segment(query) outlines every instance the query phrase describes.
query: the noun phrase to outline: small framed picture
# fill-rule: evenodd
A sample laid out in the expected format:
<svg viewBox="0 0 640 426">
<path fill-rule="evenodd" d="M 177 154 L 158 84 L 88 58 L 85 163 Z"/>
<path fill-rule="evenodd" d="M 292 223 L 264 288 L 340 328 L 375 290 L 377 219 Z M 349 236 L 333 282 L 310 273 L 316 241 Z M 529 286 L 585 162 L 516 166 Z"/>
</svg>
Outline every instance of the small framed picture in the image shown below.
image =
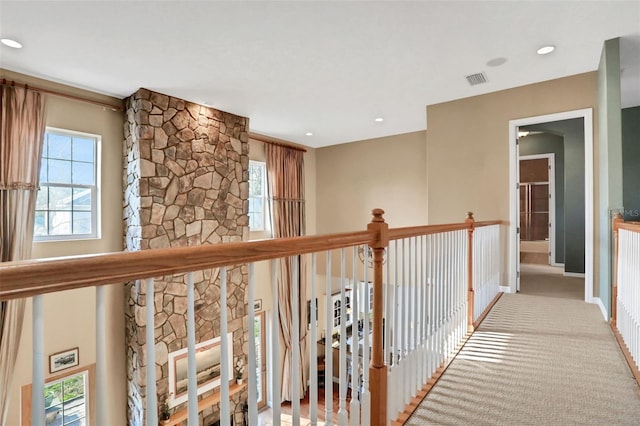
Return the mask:
<svg viewBox="0 0 640 426">
<path fill-rule="evenodd" d="M 56 353 L 49 356 L 49 369 L 50 373 L 56 372 L 79 365 L 79 348 L 78 347 L 57 353 Z"/>
<path fill-rule="evenodd" d="M 262 299 L 258 299 L 254 301 L 254 310 L 255 312 L 262 311 Z"/>
</svg>

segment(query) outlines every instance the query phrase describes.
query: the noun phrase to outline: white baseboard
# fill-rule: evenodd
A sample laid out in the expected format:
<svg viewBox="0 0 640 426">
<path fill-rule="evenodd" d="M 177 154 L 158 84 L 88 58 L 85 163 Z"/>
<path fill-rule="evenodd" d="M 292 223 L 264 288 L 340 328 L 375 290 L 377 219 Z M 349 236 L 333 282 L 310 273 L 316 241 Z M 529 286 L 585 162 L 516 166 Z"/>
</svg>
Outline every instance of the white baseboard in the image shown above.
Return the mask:
<svg viewBox="0 0 640 426">
<path fill-rule="evenodd" d="M 606 310 L 602 301 L 599 297 L 593 297 L 590 303 L 592 303 L 597 304 L 600 309 L 602 314 L 605 321 L 608 321 L 609 319 Z"/>
<path fill-rule="evenodd" d="M 566 265 L 563 263 L 552 262 L 551 265 L 551 266 L 558 267 L 563 267 Z"/>
<path fill-rule="evenodd" d="M 511 287 L 507 286 L 499 286 L 499 291 L 505 293 L 512 293 Z"/>
<path fill-rule="evenodd" d="M 562 274 L 567 277 L 585 278 L 585 273 L 578 273 L 566 272 L 566 271 Z"/>
</svg>

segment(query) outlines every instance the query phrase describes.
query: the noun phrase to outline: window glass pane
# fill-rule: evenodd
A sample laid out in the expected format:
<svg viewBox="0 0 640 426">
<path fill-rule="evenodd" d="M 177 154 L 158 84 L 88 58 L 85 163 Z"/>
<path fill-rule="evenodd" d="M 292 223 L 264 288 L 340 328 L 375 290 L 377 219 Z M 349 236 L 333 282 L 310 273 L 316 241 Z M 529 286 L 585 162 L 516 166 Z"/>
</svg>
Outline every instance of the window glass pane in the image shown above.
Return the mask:
<svg viewBox="0 0 640 426">
<path fill-rule="evenodd" d="M 254 213 L 250 215 L 250 219 L 249 228 L 253 230 L 258 230 L 262 229 L 261 220 L 261 215 L 257 214 L 258 213 Z"/>
<path fill-rule="evenodd" d="M 249 170 L 249 196 L 262 196 L 264 187 L 263 176 L 264 178 L 264 165 L 259 163 L 250 163 Z"/>
<path fill-rule="evenodd" d="M 71 160 L 71 137 L 62 135 L 49 133 L 48 136 L 48 158 L 64 159 Z"/>
<path fill-rule="evenodd" d="M 87 212 L 73 212 L 73 234 L 91 234 L 91 211 Z"/>
<path fill-rule="evenodd" d="M 63 235 L 72 233 L 71 220 L 72 222 L 72 213 L 69 211 L 49 211 L 49 227 L 50 235 Z"/>
<path fill-rule="evenodd" d="M 47 182 L 48 180 L 47 176 L 47 172 L 48 166 L 47 168 L 48 161 L 47 159 L 43 157 L 41 163 L 39 178 L 40 183 Z"/>
<path fill-rule="evenodd" d="M 46 210 L 48 205 L 48 187 L 44 186 L 38 190 L 36 202 L 36 210 Z"/>
<path fill-rule="evenodd" d="M 47 235 L 48 231 L 47 224 L 48 224 L 47 217 L 47 212 L 43 211 L 36 211 L 35 213 L 34 236 L 40 236 Z"/>
<path fill-rule="evenodd" d="M 71 162 L 62 160 L 49 160 L 48 175 L 48 182 L 55 183 L 71 183 Z"/>
<path fill-rule="evenodd" d="M 73 210 L 91 211 L 92 203 L 91 204 L 92 196 L 92 192 L 91 188 L 73 188 Z"/>
<path fill-rule="evenodd" d="M 68 187 L 62 187 L 51 186 L 49 189 L 49 210 L 72 210 L 72 188 Z"/>
<path fill-rule="evenodd" d="M 76 162 L 72 163 L 73 170 L 72 181 L 74 184 L 87 185 L 94 185 L 94 166 L 92 163 Z"/>
<path fill-rule="evenodd" d="M 76 138 L 74 136 L 73 141 L 73 153 L 73 161 L 94 162 L 94 140 L 90 139 Z"/>
</svg>

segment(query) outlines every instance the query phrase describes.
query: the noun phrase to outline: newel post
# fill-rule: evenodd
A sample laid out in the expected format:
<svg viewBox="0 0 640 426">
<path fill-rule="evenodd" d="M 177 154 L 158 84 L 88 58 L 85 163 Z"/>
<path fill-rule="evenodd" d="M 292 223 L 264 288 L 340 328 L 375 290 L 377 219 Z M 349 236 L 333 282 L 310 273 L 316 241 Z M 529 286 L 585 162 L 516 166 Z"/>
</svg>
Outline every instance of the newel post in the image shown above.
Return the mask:
<svg viewBox="0 0 640 426">
<path fill-rule="evenodd" d="M 618 211 L 614 216 L 612 223 L 614 238 L 614 248 L 613 271 L 613 276 L 612 297 L 611 302 L 612 314 L 611 323 L 614 327 L 616 325 L 617 317 L 617 283 L 618 269 L 619 237 L 619 225 L 624 222 L 623 216 Z"/>
<path fill-rule="evenodd" d="M 474 300 L 473 277 L 473 243 L 474 221 L 473 212 L 468 212 L 465 222 L 468 226 L 468 244 L 467 251 L 468 259 L 467 266 L 468 280 L 467 284 L 468 288 L 468 333 L 472 333 L 474 330 Z"/>
<path fill-rule="evenodd" d="M 387 422 L 387 368 L 384 363 L 383 350 L 383 264 L 384 251 L 388 244 L 388 224 L 384 221 L 382 209 L 374 209 L 372 212 L 373 218 L 366 228 L 377 233 L 376 240 L 371 246 L 373 253 L 373 316 L 372 339 L 372 354 L 370 366 L 370 390 L 371 396 L 370 417 L 372 425 L 386 426 Z"/>
</svg>

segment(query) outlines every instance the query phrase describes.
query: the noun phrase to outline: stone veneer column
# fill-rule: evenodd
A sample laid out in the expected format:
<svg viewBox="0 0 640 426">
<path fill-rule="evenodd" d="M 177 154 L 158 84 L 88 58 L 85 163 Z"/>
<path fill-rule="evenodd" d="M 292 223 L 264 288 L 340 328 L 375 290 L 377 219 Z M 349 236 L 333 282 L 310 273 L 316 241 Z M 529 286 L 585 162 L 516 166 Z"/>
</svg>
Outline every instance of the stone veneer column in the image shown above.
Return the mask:
<svg viewBox="0 0 640 426">
<path fill-rule="evenodd" d="M 242 241 L 248 239 L 248 119 L 144 89 L 140 89 L 126 100 L 124 167 L 125 191 L 124 198 L 125 246 L 128 251 Z M 186 347 L 186 293 L 185 274 L 158 278 L 155 285 L 155 338 L 157 386 L 159 403 L 168 397 L 168 353 Z M 128 399 L 128 420 L 131 425 L 143 425 L 145 401 L 145 299 L 146 287 L 143 281 L 127 283 L 126 320 Z M 235 366 L 241 358 L 244 366 L 248 352 L 245 291 L 248 280 L 247 266 L 231 268 L 228 274 L 228 329 L 233 335 L 233 360 Z M 219 336 L 219 291 L 218 270 L 195 271 L 196 307 L 196 343 Z M 241 404 L 247 399 L 246 391 L 233 397 L 232 408 L 237 424 L 242 424 Z M 203 410 L 200 418 L 201 424 L 207 425 L 219 419 L 218 406 Z"/>
</svg>

